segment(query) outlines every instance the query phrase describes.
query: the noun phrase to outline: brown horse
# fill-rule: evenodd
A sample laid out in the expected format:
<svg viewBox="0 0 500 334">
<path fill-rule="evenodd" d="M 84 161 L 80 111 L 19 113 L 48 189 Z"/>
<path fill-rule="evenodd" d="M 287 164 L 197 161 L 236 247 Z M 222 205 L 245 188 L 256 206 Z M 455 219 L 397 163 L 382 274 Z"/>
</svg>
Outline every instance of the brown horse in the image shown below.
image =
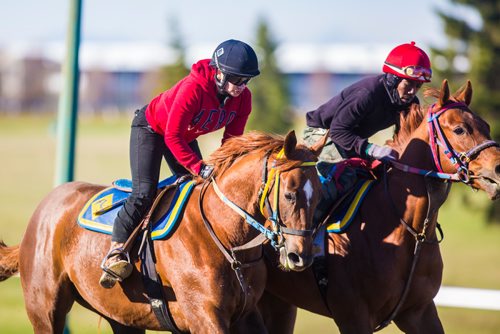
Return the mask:
<svg viewBox="0 0 500 334">
<path fill-rule="evenodd" d="M 472 93 L 470 82 L 451 97 L 448 84 L 445 80 L 440 91 L 428 90 L 427 95 L 437 98 L 437 102 L 428 109 L 427 117 L 421 107 L 414 106 L 408 115 L 401 115 L 400 128 L 390 144 L 400 153 L 401 159 L 387 173 L 385 178 L 372 187 L 346 233 L 327 235 L 326 268 L 324 272 L 329 284 L 324 288 L 317 284 L 315 277 L 320 271 L 313 271 L 316 264 L 301 273 L 280 273 L 271 253 L 268 261 L 268 281 L 265 295 L 259 304 L 269 331 L 273 333 L 292 333 L 297 306 L 315 313 L 333 318 L 342 333 L 371 333 L 382 328 L 392 321 L 405 333 L 444 333 L 433 299 L 441 286 L 443 267 L 438 240 L 440 235 L 436 232 L 438 209 L 446 199 L 450 186 L 448 179 L 465 183 L 473 188 L 485 191 L 492 200 L 500 198 L 500 150 L 497 143 L 491 140 L 488 124 L 469 109 Z"/>
<path fill-rule="evenodd" d="M 157 260 L 156 268 L 163 282 L 163 288 L 174 323 L 180 331 L 196 333 L 265 332 L 263 321 L 256 309 L 256 304 L 265 289 L 266 269 L 262 256 L 262 245 L 248 247 L 234 256 L 229 252 L 253 239 L 262 232 L 266 232 L 280 251 L 283 266 L 292 270 L 303 270 L 312 263 L 312 241 L 311 234 L 312 216 L 319 199 L 320 184 L 314 166 L 323 145 L 323 141 L 310 148 L 297 143 L 294 131 L 284 138 L 254 132 L 243 136 L 233 138 L 212 154 L 208 162 L 215 165 L 215 176 L 212 181 L 198 184 L 189 198 L 181 221 L 174 234 L 166 240 L 156 240 L 154 244 Z M 0 281 L 19 271 L 28 315 L 36 333 L 62 333 L 66 316 L 75 301 L 108 320 L 114 332 L 127 333 L 144 333 L 145 329 L 156 330 L 165 329 L 153 313 L 145 292 L 137 262 L 131 277 L 109 290 L 102 289 L 98 283 L 101 272 L 99 265 L 109 246 L 110 237 L 81 228 L 76 223 L 78 214 L 88 199 L 105 187 L 81 182 L 72 182 L 57 187 L 39 204 L 31 219 L 20 246 L 8 247 L 0 241 Z M 262 192 L 265 199 L 272 197 L 269 211 L 260 212 L 258 199 Z M 270 225 L 267 217 L 278 211 L 272 230 L 263 227 Z M 274 177 L 267 183 L 262 174 Z M 246 211 L 245 220 L 238 210 Z"/>
</svg>

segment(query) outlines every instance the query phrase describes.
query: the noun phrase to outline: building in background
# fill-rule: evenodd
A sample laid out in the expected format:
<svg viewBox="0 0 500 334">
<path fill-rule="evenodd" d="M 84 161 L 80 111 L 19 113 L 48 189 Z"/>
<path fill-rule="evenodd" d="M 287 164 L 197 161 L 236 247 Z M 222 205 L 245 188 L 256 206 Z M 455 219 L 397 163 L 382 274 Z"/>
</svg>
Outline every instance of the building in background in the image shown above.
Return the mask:
<svg viewBox="0 0 500 334">
<path fill-rule="evenodd" d="M 159 77 L 159 68 L 173 60 L 173 52 L 167 48 L 157 44 L 87 44 L 81 46 L 80 63 L 80 91 L 79 112 L 84 113 L 101 113 L 128 112 L 148 102 L 156 88 L 160 86 Z M 348 85 L 364 76 L 381 73 L 381 64 L 392 47 L 387 45 L 285 45 L 278 48 L 277 57 L 281 69 L 288 79 L 292 108 L 299 114 L 319 106 Z M 56 44 L 43 47 L 32 48 L 24 46 L 16 46 L 0 49 L 0 113 L 43 112 L 56 112 L 61 84 L 61 65 L 64 55 L 64 45 Z M 207 56 L 207 50 L 211 50 L 211 46 L 197 46 L 187 50 L 188 62 L 192 63 Z"/>
<path fill-rule="evenodd" d="M 58 90 L 51 84 L 51 80 L 57 77 L 60 71 L 60 63 L 51 60 L 38 52 L 22 53 L 17 52 L 5 53 L 0 51 L 0 112 L 19 113 L 23 111 L 38 111 L 53 110 L 54 104 L 57 104 Z"/>
</svg>

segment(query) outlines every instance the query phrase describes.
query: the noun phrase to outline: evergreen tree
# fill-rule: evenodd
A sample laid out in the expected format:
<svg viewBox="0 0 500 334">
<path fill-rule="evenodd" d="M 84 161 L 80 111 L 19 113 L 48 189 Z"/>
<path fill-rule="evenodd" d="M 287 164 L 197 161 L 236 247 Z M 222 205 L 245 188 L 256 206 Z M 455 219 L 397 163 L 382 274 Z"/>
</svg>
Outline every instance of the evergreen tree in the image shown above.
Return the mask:
<svg viewBox="0 0 500 334">
<path fill-rule="evenodd" d="M 500 70 L 500 3 L 496 0 L 449 0 L 456 6 L 463 6 L 477 13 L 482 18 L 482 27 L 474 29 L 465 17 L 454 16 L 458 11 L 450 11 L 451 15 L 438 10 L 438 15 L 442 18 L 449 43 L 445 49 L 433 49 L 433 69 L 439 78 L 448 78 L 454 83 L 455 79 L 465 82 L 465 78 L 470 78 L 474 89 L 473 106 L 481 115 L 485 116 L 491 125 L 494 137 L 498 140 L 500 136 L 500 79 L 498 74 Z M 459 71 L 459 64 L 466 59 L 470 62 L 469 72 L 462 76 Z"/>
<path fill-rule="evenodd" d="M 448 37 L 448 46 L 444 49 L 433 49 L 433 70 L 440 78 L 449 78 L 453 83 L 458 79 L 464 83 L 466 78 L 470 78 L 474 91 L 472 105 L 473 109 L 485 117 L 491 126 L 493 139 L 500 140 L 500 15 L 500 2 L 496 0 L 450 0 L 456 9 L 461 6 L 477 14 L 481 19 L 482 23 L 480 28 L 474 28 L 468 21 L 466 17 L 461 17 L 456 14 L 458 10 L 451 10 L 446 13 L 438 10 L 438 14 L 444 22 L 445 32 Z M 500 204 L 498 200 L 490 207 L 490 221 L 500 223 Z M 468 73 L 461 75 L 458 70 L 458 65 L 465 59 L 469 60 L 470 67 Z"/>
<path fill-rule="evenodd" d="M 281 73 L 277 65 L 275 54 L 278 44 L 274 41 L 269 31 L 268 25 L 263 18 L 258 21 L 257 36 L 257 47 L 259 58 L 259 66 L 261 74 L 249 83 L 250 88 L 252 92 L 252 112 L 250 115 L 247 129 L 252 129 L 265 131 L 280 134 L 285 134 L 292 127 L 292 113 L 289 104 L 289 100 L 288 89 L 285 75 Z"/>
</svg>

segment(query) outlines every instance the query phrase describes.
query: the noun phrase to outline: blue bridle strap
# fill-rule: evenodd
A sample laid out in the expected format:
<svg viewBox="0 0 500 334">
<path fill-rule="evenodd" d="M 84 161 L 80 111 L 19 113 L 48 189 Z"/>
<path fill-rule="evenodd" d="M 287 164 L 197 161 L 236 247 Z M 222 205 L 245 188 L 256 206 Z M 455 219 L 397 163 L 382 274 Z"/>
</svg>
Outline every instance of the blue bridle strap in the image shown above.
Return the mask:
<svg viewBox="0 0 500 334">
<path fill-rule="evenodd" d="M 257 230 L 261 233 L 268 239 L 270 240 L 273 245 L 277 242 L 278 233 L 270 230 L 260 223 L 248 213 L 233 202 L 224 195 L 218 186 L 214 178 L 212 177 L 211 181 L 214 189 L 219 198 L 236 212 L 245 219 L 246 222 Z"/>
</svg>

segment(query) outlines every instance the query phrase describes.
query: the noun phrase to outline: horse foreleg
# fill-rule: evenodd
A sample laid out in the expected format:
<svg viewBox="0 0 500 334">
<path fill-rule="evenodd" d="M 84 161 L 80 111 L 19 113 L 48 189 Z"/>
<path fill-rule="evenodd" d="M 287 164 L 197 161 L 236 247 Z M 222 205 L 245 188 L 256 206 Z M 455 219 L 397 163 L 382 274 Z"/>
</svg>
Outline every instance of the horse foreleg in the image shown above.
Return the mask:
<svg viewBox="0 0 500 334">
<path fill-rule="evenodd" d="M 263 319 L 268 332 L 275 334 L 293 334 L 297 313 L 297 307 L 286 302 L 266 291 L 265 291 L 258 304 L 258 309 Z"/>
<path fill-rule="evenodd" d="M 415 309 L 409 310 L 403 313 L 395 319 L 395 323 L 402 332 L 409 334 L 431 333 L 436 334 L 444 333 L 443 327 L 438 315 L 434 302 L 432 302 L 419 309 Z"/>
</svg>

